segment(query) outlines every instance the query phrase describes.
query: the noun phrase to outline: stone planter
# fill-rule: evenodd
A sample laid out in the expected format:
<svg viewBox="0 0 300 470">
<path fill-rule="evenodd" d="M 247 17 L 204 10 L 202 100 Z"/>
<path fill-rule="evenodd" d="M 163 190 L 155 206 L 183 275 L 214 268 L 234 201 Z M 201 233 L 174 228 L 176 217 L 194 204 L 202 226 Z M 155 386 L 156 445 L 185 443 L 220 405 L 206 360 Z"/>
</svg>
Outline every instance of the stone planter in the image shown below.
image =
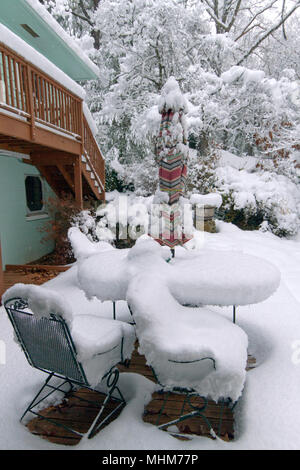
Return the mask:
<svg viewBox="0 0 300 470">
<path fill-rule="evenodd" d="M 200 231 L 204 231 L 212 233 L 216 233 L 216 226 L 214 218 L 215 214 L 215 211 L 216 207 L 207 205 L 203 206 L 195 205 L 194 210 L 195 215 L 194 218 L 194 224 L 196 229 Z"/>
</svg>

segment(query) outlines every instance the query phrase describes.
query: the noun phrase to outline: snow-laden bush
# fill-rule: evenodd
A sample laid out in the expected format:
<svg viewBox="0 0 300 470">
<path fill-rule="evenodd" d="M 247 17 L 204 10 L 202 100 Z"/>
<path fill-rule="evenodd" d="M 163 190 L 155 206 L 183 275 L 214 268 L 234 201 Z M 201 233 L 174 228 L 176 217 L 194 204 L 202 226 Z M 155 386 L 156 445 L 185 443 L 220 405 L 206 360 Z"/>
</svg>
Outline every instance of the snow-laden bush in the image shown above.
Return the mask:
<svg viewBox="0 0 300 470">
<path fill-rule="evenodd" d="M 216 149 L 214 153 L 207 155 L 199 154 L 196 149 L 190 149 L 189 156 L 187 179 L 188 182 L 187 185 L 188 190 L 192 192 L 197 192 L 201 194 L 207 194 L 215 191 L 216 181 L 216 170 L 219 162 L 220 154 Z"/>
<path fill-rule="evenodd" d="M 219 167 L 216 171 L 217 180 L 216 187 L 223 197 L 223 204 L 218 214 L 226 221 L 231 222 L 245 229 L 260 229 L 266 231 L 270 231 L 279 236 L 291 236 L 297 234 L 300 226 L 300 192 L 299 187 L 286 176 L 264 171 L 250 173 L 245 170 L 240 170 L 228 166 L 224 167 Z"/>
<path fill-rule="evenodd" d="M 133 193 L 120 194 L 116 190 L 108 194 L 107 203 L 100 206 L 97 210 L 96 215 L 98 220 L 96 230 L 98 240 L 113 243 L 117 240 L 123 240 L 129 242 L 129 238 L 134 241 L 140 236 L 148 233 L 150 208 L 153 201 L 154 196 L 148 197 L 137 196 Z"/>
<path fill-rule="evenodd" d="M 96 217 L 94 212 L 90 210 L 83 210 L 78 213 L 72 217 L 71 222 L 71 226 L 74 226 L 80 229 L 87 237 L 90 241 L 97 241 L 98 239 L 96 233 Z"/>
<path fill-rule="evenodd" d="M 137 238 L 145 234 L 151 233 L 154 238 L 158 238 L 161 227 L 161 211 L 167 211 L 169 207 L 164 199 L 165 193 L 157 191 L 152 196 L 139 196 L 132 192 L 124 194 L 114 191 L 107 194 L 107 203 L 100 206 L 96 212 L 97 221 L 96 232 L 98 241 L 106 241 L 113 244 L 118 247 L 132 246 Z M 177 208 L 180 212 L 182 220 L 182 226 L 178 230 L 179 235 L 182 231 L 189 238 L 192 234 L 194 230 L 193 226 L 195 217 L 195 209 L 197 205 L 199 212 L 201 218 L 203 205 L 212 205 L 216 207 L 220 206 L 222 201 L 221 196 L 215 193 L 204 196 L 198 193 L 192 193 L 189 198 L 181 198 Z"/>
</svg>

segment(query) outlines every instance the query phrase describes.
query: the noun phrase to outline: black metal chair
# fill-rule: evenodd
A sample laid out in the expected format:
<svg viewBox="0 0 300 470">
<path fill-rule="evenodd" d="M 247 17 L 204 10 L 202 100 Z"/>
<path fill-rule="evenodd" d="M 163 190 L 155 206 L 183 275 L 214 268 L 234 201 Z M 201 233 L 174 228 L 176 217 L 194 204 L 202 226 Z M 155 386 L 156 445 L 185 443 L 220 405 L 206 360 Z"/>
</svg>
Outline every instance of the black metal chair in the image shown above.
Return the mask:
<svg viewBox="0 0 300 470">
<path fill-rule="evenodd" d="M 199 395 L 196 391 L 191 388 L 173 387 L 170 391 L 170 388 L 161 383 L 154 368 L 150 366 L 155 380 L 160 387 L 157 391 L 158 394 L 162 394 L 164 397 L 161 408 L 159 409 L 155 423 L 159 430 L 167 430 L 170 426 L 179 425 L 192 418 L 198 418 L 203 421 L 210 435 L 215 439 L 221 436 L 221 434 L 223 423 L 223 416 L 227 409 L 233 411 L 237 402 L 234 403 L 230 398 L 220 400 L 215 404 L 219 407 L 215 411 L 212 424 L 211 413 L 206 414 L 209 410 L 209 399 L 205 396 Z M 181 409 L 180 416 L 164 423 L 160 423 L 162 419 L 167 416 L 165 409 L 169 400 L 175 393 L 185 397 Z M 168 363 L 183 364 L 187 365 L 197 363 L 205 364 L 203 367 L 207 370 L 211 369 L 216 369 L 216 363 L 214 359 L 209 357 L 205 357 L 198 360 L 190 361 L 177 361 L 169 360 Z M 182 433 L 172 431 L 171 435 L 179 435 Z M 197 403 L 193 402 L 196 398 Z"/>
<path fill-rule="evenodd" d="M 121 408 L 127 403 L 117 385 L 119 376 L 119 372 L 116 365 L 108 369 L 101 379 L 106 379 L 107 391 L 105 399 L 97 415 L 87 433 L 83 434 L 50 418 L 44 416 L 34 409 L 53 393 L 58 391 L 66 395 L 65 386 L 69 386 L 68 392 L 79 386 L 101 393 L 89 384 L 83 365 L 78 361 L 76 349 L 67 324 L 62 316 L 50 314 L 48 318 L 35 316 L 28 308 L 28 302 L 21 298 L 14 298 L 5 302 L 5 307 L 19 342 L 30 365 L 46 373 L 48 377 L 43 385 L 23 414 L 20 420 L 21 422 L 28 412 L 68 430 L 79 436 L 93 437 L 98 430 Z M 110 400 L 117 402 L 117 406 L 105 418 L 101 419 L 105 408 Z M 120 362 L 123 361 L 123 337 L 120 343 Z M 63 379 L 59 385 L 51 384 L 52 379 Z M 99 403 L 77 397 L 81 400 L 97 404 Z M 107 354 L 111 351 L 101 352 L 101 356 Z"/>
</svg>

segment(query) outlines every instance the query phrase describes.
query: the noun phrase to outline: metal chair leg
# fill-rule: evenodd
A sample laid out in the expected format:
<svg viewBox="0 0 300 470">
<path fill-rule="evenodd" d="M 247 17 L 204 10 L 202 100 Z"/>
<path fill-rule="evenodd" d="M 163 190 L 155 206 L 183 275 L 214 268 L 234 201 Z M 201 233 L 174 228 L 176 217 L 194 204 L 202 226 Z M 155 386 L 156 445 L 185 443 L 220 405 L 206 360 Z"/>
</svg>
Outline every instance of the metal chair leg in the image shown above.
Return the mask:
<svg viewBox="0 0 300 470">
<path fill-rule="evenodd" d="M 235 325 L 236 321 L 236 307 L 234 304 L 233 309 L 233 322 Z"/>
<path fill-rule="evenodd" d="M 34 411 L 33 408 L 35 407 L 56 391 L 66 394 L 65 390 L 61 390 L 62 386 L 68 383 L 70 385 L 70 389 L 68 393 L 75 388 L 70 379 L 66 378 L 63 381 L 59 386 L 51 386 L 50 381 L 53 377 L 57 377 L 54 373 L 50 373 L 43 385 L 24 412 L 20 420 L 21 422 L 28 412 L 57 426 L 65 429 L 80 437 L 88 436 L 87 438 L 93 437 L 100 428 L 102 426 L 122 407 L 126 404 L 126 402 L 120 390 L 117 385 L 119 377 L 119 373 L 118 369 L 112 369 L 107 376 L 107 386 L 109 390 L 103 403 L 97 415 L 87 433 L 84 434 L 52 419 L 41 415 L 38 411 Z M 99 423 L 106 406 L 111 399 L 119 402 L 119 405 L 111 412 Z M 46 395 L 39 399 L 42 393 L 47 387 L 51 389 Z M 89 403 L 97 404 L 97 402 L 80 398 L 81 400 L 91 402 Z M 114 392 L 118 393 L 118 397 L 113 396 Z M 97 392 L 97 390 L 91 389 L 92 390 Z"/>
<path fill-rule="evenodd" d="M 47 378 L 45 382 L 41 388 L 28 406 L 23 414 L 20 419 L 20 422 L 22 422 L 23 418 L 24 418 L 28 411 L 32 411 L 30 410 L 39 403 L 39 402 L 35 404 L 35 402 L 40 395 L 47 386 L 54 374 L 52 372 Z M 48 393 L 47 397 L 49 395 Z M 44 398 L 41 400 L 42 401 Z M 53 393 L 52 391 L 51 393 Z"/>
<path fill-rule="evenodd" d="M 107 386 L 109 389 L 108 393 L 103 403 L 99 412 L 93 422 L 89 430 L 86 435 L 88 439 L 92 438 L 104 423 L 108 421 L 121 407 L 125 406 L 126 402 L 122 394 L 117 385 L 119 378 L 119 373 L 118 369 L 113 369 L 109 374 L 107 380 Z M 99 422 L 107 404 L 111 399 L 119 401 L 119 405 L 100 422 Z M 117 394 L 118 392 L 119 398 L 114 397 L 113 394 L 116 390 Z"/>
</svg>

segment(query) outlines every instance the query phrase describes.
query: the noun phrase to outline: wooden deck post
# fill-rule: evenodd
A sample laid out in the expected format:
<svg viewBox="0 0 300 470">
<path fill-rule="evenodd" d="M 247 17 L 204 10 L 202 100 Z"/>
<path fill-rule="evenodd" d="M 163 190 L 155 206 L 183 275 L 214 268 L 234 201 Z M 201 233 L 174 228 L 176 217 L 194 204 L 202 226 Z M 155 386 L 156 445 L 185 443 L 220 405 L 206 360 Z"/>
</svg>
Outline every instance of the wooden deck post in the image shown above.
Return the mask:
<svg viewBox="0 0 300 470">
<path fill-rule="evenodd" d="M 31 129 L 31 137 L 34 142 L 35 138 L 35 114 L 33 97 L 32 76 L 32 71 L 29 65 L 28 64 L 26 68 L 27 70 L 27 74 L 26 78 L 27 84 L 26 90 L 27 88 L 27 99 L 30 117 Z"/>
<path fill-rule="evenodd" d="M 74 166 L 74 176 L 75 196 L 75 200 L 78 207 L 82 210 L 83 208 L 83 198 L 82 179 L 81 158 L 81 156 L 78 156 L 75 161 Z"/>
<path fill-rule="evenodd" d="M 83 195 L 82 180 L 82 176 L 81 159 L 83 154 L 84 148 L 84 138 L 83 115 L 83 101 L 80 102 L 79 109 L 80 109 L 79 114 L 79 134 L 81 138 L 81 151 L 80 155 L 76 158 L 74 168 L 74 178 L 75 196 L 75 200 L 78 207 L 82 210 L 83 208 Z"/>
</svg>

